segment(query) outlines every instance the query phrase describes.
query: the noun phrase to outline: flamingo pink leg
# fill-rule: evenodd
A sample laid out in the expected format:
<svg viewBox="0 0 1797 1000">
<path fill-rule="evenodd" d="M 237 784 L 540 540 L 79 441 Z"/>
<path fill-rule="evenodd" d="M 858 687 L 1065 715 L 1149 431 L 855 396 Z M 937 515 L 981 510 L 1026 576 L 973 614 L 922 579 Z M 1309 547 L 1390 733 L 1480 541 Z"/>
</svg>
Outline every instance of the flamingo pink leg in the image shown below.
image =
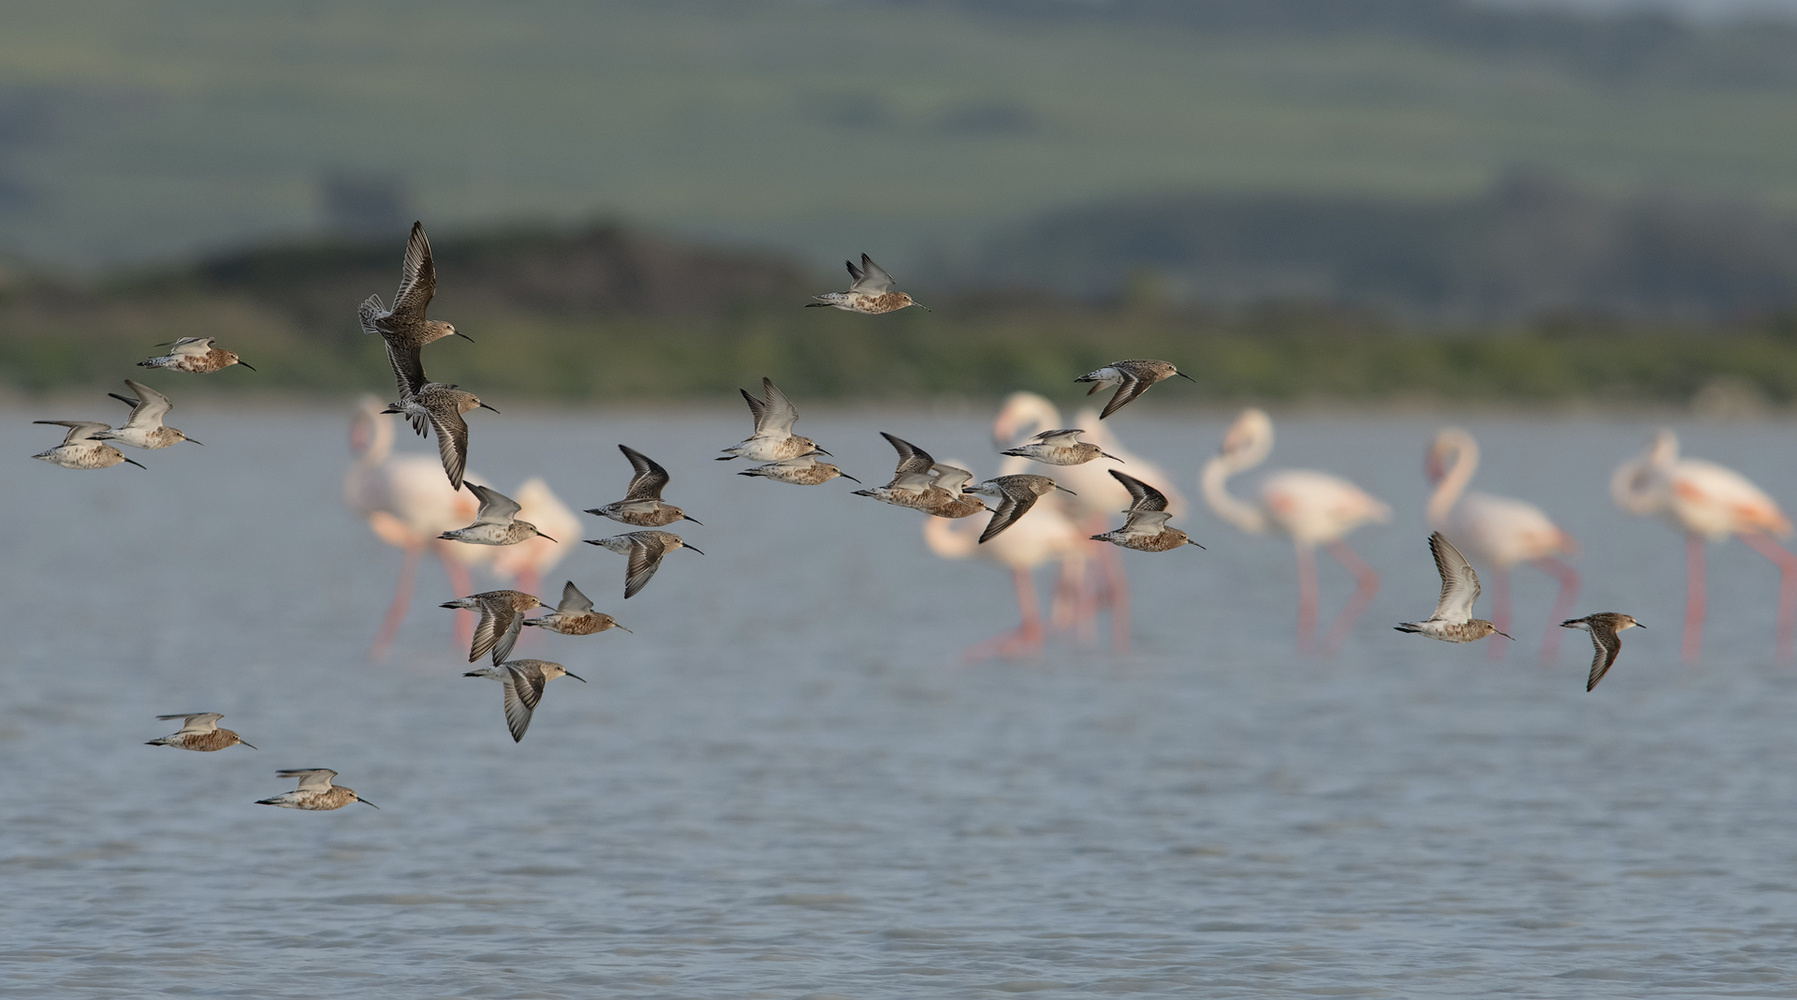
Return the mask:
<svg viewBox="0 0 1797 1000">
<path fill-rule="evenodd" d="M 1313 650 L 1319 598 L 1314 548 L 1310 544 L 1298 543 L 1295 547 L 1299 592 L 1297 627 L 1297 649 L 1300 654 L 1310 654 Z"/>
<path fill-rule="evenodd" d="M 440 561 L 450 582 L 453 594 L 457 599 L 473 594 L 471 577 L 466 568 L 458 562 L 444 554 L 442 546 L 462 543 L 438 542 Z M 469 610 L 457 610 L 454 614 L 454 636 L 459 646 L 471 645 L 477 619 L 475 613 Z"/>
<path fill-rule="evenodd" d="M 1377 593 L 1380 581 L 1377 573 L 1369 566 L 1343 541 L 1337 540 L 1329 543 L 1328 548 L 1333 557 L 1356 578 L 1356 589 L 1349 602 L 1338 615 L 1331 627 L 1325 640 L 1325 654 L 1334 655 L 1348 636 L 1354 624 L 1370 605 Z"/>
<path fill-rule="evenodd" d="M 1057 631 L 1076 630 L 1081 642 L 1091 642 L 1095 637 L 1095 599 L 1090 595 L 1085 567 L 1081 560 L 1063 560 L 1050 605 L 1050 624 Z"/>
<path fill-rule="evenodd" d="M 1780 583 L 1777 624 L 1777 654 L 1780 659 L 1790 660 L 1797 651 L 1797 557 L 1766 535 L 1758 532 L 1741 535 L 1743 541 L 1777 565 L 1780 571 Z"/>
<path fill-rule="evenodd" d="M 1508 568 L 1494 566 L 1491 573 L 1492 583 L 1492 622 L 1498 631 L 1509 633 L 1511 629 L 1511 592 Z M 1494 640 L 1487 643 L 1488 659 L 1492 661 L 1503 660 L 1507 654 L 1508 641 L 1501 643 Z"/>
<path fill-rule="evenodd" d="M 381 626 L 370 648 L 368 656 L 371 663 L 377 663 L 384 659 L 399 628 L 407 614 L 412 600 L 418 566 L 423 555 L 424 545 L 420 543 L 403 548 L 402 566 L 393 600 L 384 618 Z"/>
<path fill-rule="evenodd" d="M 1580 577 L 1576 569 L 1555 557 L 1547 556 L 1533 561 L 1532 565 L 1544 572 L 1555 577 L 1559 582 L 1559 588 L 1540 649 L 1540 659 L 1543 664 L 1550 664 L 1557 659 L 1560 637 L 1563 630 L 1558 624 L 1572 614 L 1581 585 Z"/>
<path fill-rule="evenodd" d="M 1029 570 L 1015 569 L 1013 575 L 1022 620 L 1019 627 L 969 648 L 963 655 L 964 661 L 969 663 L 997 656 L 1009 657 L 1027 653 L 1039 652 L 1042 647 L 1043 635 L 1036 591 Z"/>
<path fill-rule="evenodd" d="M 1704 539 L 1695 534 L 1687 534 L 1687 600 L 1682 651 L 1684 661 L 1688 664 L 1694 664 L 1699 660 L 1703 625 L 1706 611 Z"/>
<path fill-rule="evenodd" d="M 1127 655 L 1131 647 L 1130 593 L 1128 581 L 1120 555 L 1112 545 L 1101 545 L 1099 558 L 1103 580 L 1106 586 L 1106 602 L 1110 608 L 1113 651 L 1116 655 Z"/>
</svg>

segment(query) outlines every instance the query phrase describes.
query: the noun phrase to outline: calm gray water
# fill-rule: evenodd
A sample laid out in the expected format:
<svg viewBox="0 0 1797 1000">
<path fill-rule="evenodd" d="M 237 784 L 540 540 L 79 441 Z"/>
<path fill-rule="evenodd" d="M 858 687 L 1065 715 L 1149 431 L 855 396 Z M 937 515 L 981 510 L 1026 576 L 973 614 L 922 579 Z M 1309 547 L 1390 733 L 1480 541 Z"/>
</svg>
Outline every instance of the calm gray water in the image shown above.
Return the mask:
<svg viewBox="0 0 1797 1000">
<path fill-rule="evenodd" d="M 1288 544 L 1239 535 L 1203 512 L 1187 519 L 1209 551 L 1126 555 L 1137 595 L 1136 653 L 1123 660 L 1058 637 L 1040 660 L 961 666 L 957 651 L 1016 622 L 1009 580 L 991 564 L 940 561 L 921 546 L 918 515 L 851 496 L 845 481 L 808 489 L 737 477 L 709 458 L 747 426 L 738 413 L 476 416 L 472 465 L 502 488 L 540 471 L 575 509 L 616 498 L 626 475 L 619 440 L 657 456 L 675 475 L 669 495 L 706 523 L 684 532 L 708 554 L 675 553 L 643 595 L 622 602 L 622 558 L 582 546 L 542 591 L 569 577 L 637 631 L 521 645 L 590 679 L 554 682 L 521 746 L 504 732 L 497 684 L 469 678 L 449 635 L 447 583 L 431 563 L 392 658 L 374 667 L 364 657 L 400 560 L 341 505 L 345 413 L 187 409 L 176 423 L 208 444 L 140 455 L 151 470 L 65 471 L 23 458 L 56 439 L 19 410 L 0 413 L 0 501 L 15 521 L 0 541 L 7 642 L 0 649 L 0 992 L 18 996 L 855 998 L 1098 994 L 1598 997 L 1797 996 L 1797 670 L 1773 662 L 1774 569 L 1739 543 L 1713 549 L 1708 662 L 1678 664 L 1683 547 L 1664 524 L 1621 518 L 1604 493 L 1609 468 L 1645 443 L 1646 423 L 1471 419 L 1487 458 L 1475 486 L 1536 500 L 1583 542 L 1584 610 L 1627 609 L 1646 622 L 1595 694 L 1582 691 L 1590 647 L 1571 632 L 1555 666 L 1533 663 L 1552 584 L 1529 569 L 1517 573 L 1518 645 L 1507 663 L 1388 628 L 1430 610 L 1437 585 L 1423 543 L 1421 453 L 1435 422 L 1419 418 L 1286 418 L 1272 465 L 1321 466 L 1351 475 L 1397 508 L 1395 523 L 1353 537 L 1387 585 L 1338 660 L 1292 657 L 1294 571 Z M 834 414 L 812 407 L 801 426 L 865 480 L 883 481 L 892 465 L 880 428 L 992 470 L 984 416 Z M 1735 465 L 1785 501 L 1797 498 L 1788 425 L 1682 426 L 1687 452 Z M 1225 420 L 1134 411 L 1118 424 L 1128 446 L 1193 479 Z M 383 808 L 312 814 L 252 805 L 291 786 L 274 769 L 326 765 Z M 215 709 L 261 749 L 198 755 L 142 746 L 172 729 L 154 714 Z M 1347 596 L 1347 577 L 1324 559 L 1325 616 Z M 620 529 L 587 517 L 587 538 Z"/>
</svg>

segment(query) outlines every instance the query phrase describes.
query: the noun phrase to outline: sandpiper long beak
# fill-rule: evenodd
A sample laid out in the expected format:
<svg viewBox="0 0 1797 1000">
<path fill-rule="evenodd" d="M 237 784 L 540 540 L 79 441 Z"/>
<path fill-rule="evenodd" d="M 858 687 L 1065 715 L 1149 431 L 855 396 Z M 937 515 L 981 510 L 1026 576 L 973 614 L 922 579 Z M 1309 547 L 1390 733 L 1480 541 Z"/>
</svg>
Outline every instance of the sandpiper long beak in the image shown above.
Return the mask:
<svg viewBox="0 0 1797 1000">
<path fill-rule="evenodd" d="M 537 536 L 554 543 L 559 544 L 558 540 L 539 531 Z M 546 607 L 549 605 L 540 605 Z"/>
<path fill-rule="evenodd" d="M 929 308 L 924 306 L 920 303 L 914 301 L 910 304 L 913 306 L 921 309 L 927 312 L 934 312 Z"/>
<path fill-rule="evenodd" d="M 1078 495 L 1076 492 L 1066 488 L 1058 484 L 1055 484 L 1055 488 L 1064 492 L 1067 492 L 1071 495 Z"/>
<path fill-rule="evenodd" d="M 482 402 L 478 403 L 479 407 L 488 409 L 496 413 L 502 412 L 496 409 L 488 404 Z"/>
<path fill-rule="evenodd" d="M 1494 629 L 1493 632 L 1498 635 L 1504 636 L 1505 638 L 1510 639 L 1514 642 L 1514 637 L 1500 631 Z"/>
<path fill-rule="evenodd" d="M 1175 374 L 1179 376 L 1195 382 L 1195 384 L 1198 380 L 1183 372 L 1176 369 Z"/>
<path fill-rule="evenodd" d="M 833 454 L 822 448 L 814 445 L 814 453 L 818 454 L 822 454 L 828 457 L 834 457 Z"/>
<path fill-rule="evenodd" d="M 203 443 L 191 438 L 184 438 L 185 441 L 198 445 L 203 445 Z"/>
<path fill-rule="evenodd" d="M 843 478 L 847 478 L 856 483 L 861 485 L 861 481 L 854 477 L 846 473 L 838 473 Z"/>
<path fill-rule="evenodd" d="M 564 675 L 571 678 L 581 681 L 583 683 L 587 683 L 584 678 L 580 677 L 580 676 L 564 670 Z"/>
<path fill-rule="evenodd" d="M 1100 454 L 1104 457 L 1123 464 L 1127 464 L 1124 460 L 1116 456 L 1101 451 Z"/>
<path fill-rule="evenodd" d="M 1637 621 L 1634 623 L 1634 627 L 1643 628 L 1647 628 L 1644 624 Z"/>
<path fill-rule="evenodd" d="M 247 743 L 247 741 L 244 741 L 239 738 L 239 743 L 242 745 L 252 749 L 259 749 L 259 748 Z"/>
<path fill-rule="evenodd" d="M 622 629 L 628 633 L 634 634 L 633 631 L 622 625 L 614 621 L 614 625 L 613 627 Z"/>
<path fill-rule="evenodd" d="M 469 341 L 470 343 L 474 343 L 474 339 L 458 330 L 454 335 Z"/>
<path fill-rule="evenodd" d="M 126 457 L 123 461 L 138 467 L 147 469 L 147 467 L 136 461 Z"/>
<path fill-rule="evenodd" d="M 683 544 L 682 547 L 698 554 L 704 555 L 704 552 L 688 544 Z"/>
<path fill-rule="evenodd" d="M 237 364 L 248 369 L 252 371 L 258 371 L 253 366 L 240 360 L 237 363 Z"/>
<path fill-rule="evenodd" d="M 358 796 L 356 801 L 377 809 L 381 808 L 369 801 Z"/>
</svg>

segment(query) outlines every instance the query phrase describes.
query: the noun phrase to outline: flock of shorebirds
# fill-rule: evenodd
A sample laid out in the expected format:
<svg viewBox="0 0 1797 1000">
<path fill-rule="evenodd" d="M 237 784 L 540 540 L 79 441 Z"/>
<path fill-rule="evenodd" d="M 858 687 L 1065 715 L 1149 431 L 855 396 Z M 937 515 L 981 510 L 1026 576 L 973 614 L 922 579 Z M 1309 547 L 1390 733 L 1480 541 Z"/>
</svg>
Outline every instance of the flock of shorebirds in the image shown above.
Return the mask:
<svg viewBox="0 0 1797 1000">
<path fill-rule="evenodd" d="M 995 648 L 1008 653 L 1041 641 L 1028 572 L 1052 551 L 1050 513 L 1029 518 L 1046 496 L 1087 494 L 1087 516 L 1115 508 L 1113 496 L 1128 495 L 1123 524 L 1100 532 L 1058 536 L 1150 553 L 1201 545 L 1168 522 L 1178 511 L 1170 486 L 1149 462 L 1130 463 L 1061 421 L 1047 400 L 1018 393 L 994 428 L 1013 467 L 1046 466 L 1049 475 L 1015 471 L 978 482 L 973 471 L 938 460 L 915 444 L 883 432 L 898 458 L 891 481 L 853 493 L 927 514 L 925 534 L 940 554 L 990 553 L 1013 571 L 1026 624 Z M 1507 633 L 1509 568 L 1527 562 L 1559 577 L 1567 611 L 1578 587 L 1576 572 L 1558 560 L 1577 546 L 1537 508 L 1520 500 L 1464 492 L 1477 461 L 1477 446 L 1466 432 L 1447 428 L 1430 447 L 1427 471 L 1438 487 L 1429 504 L 1430 550 L 1441 579 L 1439 600 L 1428 619 L 1398 624 L 1397 630 L 1461 644 Z M 400 286 L 390 308 L 373 294 L 358 307 L 362 330 L 383 340 L 400 397 L 379 412 L 403 416 L 420 436 L 435 434 L 443 473 L 456 496 L 465 490 L 479 502 L 471 524 L 437 534 L 439 542 L 508 547 L 547 535 L 520 515 L 520 502 L 466 477 L 470 432 L 464 413 L 489 406 L 472 392 L 427 378 L 421 349 L 460 331 L 425 314 L 436 287 L 436 271 L 424 229 L 415 222 L 405 249 Z M 1377 589 L 1378 577 L 1342 541 L 1355 527 L 1389 519 L 1390 508 L 1346 480 L 1313 470 L 1282 470 L 1264 480 L 1257 503 L 1228 494 L 1227 479 L 1266 460 L 1273 444 L 1271 419 L 1253 408 L 1237 419 L 1199 479 L 1204 498 L 1222 520 L 1250 533 L 1278 530 L 1292 538 L 1300 567 L 1299 646 L 1313 644 L 1317 604 L 1314 549 L 1324 545 L 1357 579 L 1357 592 L 1329 634 L 1332 650 Z M 1776 561 L 1790 584 L 1797 559 L 1767 536 L 1790 532 L 1790 523 L 1766 495 L 1730 469 L 1678 456 L 1676 439 L 1664 431 L 1643 456 L 1618 468 L 1611 491 L 1624 511 L 1669 516 L 1691 537 L 1686 652 L 1691 657 L 1702 616 L 1702 540 L 1739 536 Z M 521 741 L 551 679 L 576 676 L 558 662 L 509 658 L 524 626 L 580 637 L 622 627 L 569 581 L 551 614 L 525 617 L 547 603 L 523 589 L 480 592 L 441 605 L 479 613 L 468 659 L 492 664 L 465 674 L 501 682 L 505 721 L 514 741 Z M 641 593 L 669 553 L 692 546 L 666 527 L 696 519 L 662 497 L 671 477 L 659 463 L 626 445 L 618 445 L 633 472 L 622 499 L 586 511 L 639 529 L 587 542 L 626 556 L 624 598 Z M 815 441 L 793 432 L 799 410 L 771 379 L 762 378 L 761 395 L 740 391 L 753 416 L 753 434 L 717 457 L 758 463 L 738 474 L 809 487 L 847 476 Z M 98 469 L 132 461 L 114 445 L 156 450 L 193 439 L 162 422 L 172 406 L 166 394 L 129 379 L 131 395 L 111 394 L 133 408 L 117 429 L 98 421 L 35 421 L 69 428 L 62 443 L 33 457 L 72 469 Z M 918 305 L 867 255 L 849 265 L 851 288 L 818 296 L 811 305 L 876 315 Z M 1117 389 L 1096 419 L 1108 419 L 1160 381 L 1188 375 L 1166 360 L 1132 359 L 1113 362 L 1073 381 Z M 332 782 L 337 772 L 317 768 L 279 771 L 298 788 L 259 803 L 303 810 L 331 810 L 366 799 Z M 1589 633 L 1595 650 L 1585 689 L 1593 689 L 1617 659 L 1620 631 L 1641 626 L 1631 615 L 1604 611 L 1560 623 Z M 207 338 L 182 338 L 140 366 L 207 374 L 245 362 Z M 246 743 L 210 712 L 157 716 L 184 720 L 181 730 L 148 744 L 208 752 Z M 1453 536 L 1499 573 L 1497 622 L 1472 617 L 1482 587 Z M 990 514 L 977 540 L 951 553 L 949 521 Z M 1787 586 L 1780 618 L 1781 653 L 1797 630 L 1797 588 Z M 1113 630 L 1127 627 L 1120 567 L 1112 560 L 1110 594 Z M 1117 467 L 1124 464 L 1163 483 L 1159 487 Z"/>
</svg>

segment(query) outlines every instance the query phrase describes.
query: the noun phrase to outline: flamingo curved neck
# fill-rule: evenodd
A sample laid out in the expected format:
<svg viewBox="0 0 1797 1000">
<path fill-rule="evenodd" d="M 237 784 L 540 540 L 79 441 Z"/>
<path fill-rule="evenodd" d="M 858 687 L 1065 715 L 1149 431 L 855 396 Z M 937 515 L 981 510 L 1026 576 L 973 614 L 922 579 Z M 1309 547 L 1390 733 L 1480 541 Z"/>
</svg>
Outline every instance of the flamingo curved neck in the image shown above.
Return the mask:
<svg viewBox="0 0 1797 1000">
<path fill-rule="evenodd" d="M 1426 517 L 1429 524 L 1436 527 L 1444 524 L 1450 512 L 1462 497 L 1478 466 L 1479 452 L 1476 442 L 1468 433 L 1449 430 L 1441 435 L 1442 446 L 1453 452 L 1453 463 L 1439 481 L 1427 504 Z"/>
<path fill-rule="evenodd" d="M 1240 530 L 1253 534 L 1263 533 L 1267 527 L 1267 519 L 1264 511 L 1256 505 L 1237 498 L 1227 491 L 1226 483 L 1229 478 L 1264 461 L 1266 457 L 1266 451 L 1251 451 L 1233 455 L 1220 454 L 1207 461 L 1200 474 L 1200 489 L 1207 503 L 1218 517 Z"/>
<path fill-rule="evenodd" d="M 1032 393 L 1020 392 L 1011 396 L 994 422 L 994 438 L 1007 447 L 1044 431 L 1061 429 L 1060 413 L 1049 400 Z"/>
</svg>

